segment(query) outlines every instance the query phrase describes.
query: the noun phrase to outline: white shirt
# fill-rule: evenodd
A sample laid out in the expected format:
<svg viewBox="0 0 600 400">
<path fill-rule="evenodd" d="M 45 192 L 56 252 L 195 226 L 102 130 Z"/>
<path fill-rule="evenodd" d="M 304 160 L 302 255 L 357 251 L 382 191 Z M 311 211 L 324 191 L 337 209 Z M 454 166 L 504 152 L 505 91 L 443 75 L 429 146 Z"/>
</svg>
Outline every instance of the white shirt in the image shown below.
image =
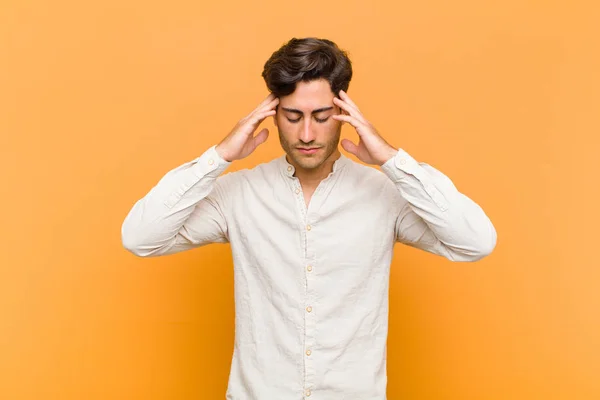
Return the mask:
<svg viewBox="0 0 600 400">
<path fill-rule="evenodd" d="M 388 330 L 388 297 L 390 266 L 395 242 L 401 242 L 455 261 L 476 261 L 489 254 L 497 244 L 495 228 L 480 206 L 458 191 L 448 177 L 427 164 L 418 162 L 401 149 L 378 170 L 355 162 L 343 155 L 335 162 L 332 173 L 320 183 L 306 208 L 300 181 L 284 155 L 256 167 L 223 174 L 230 163 L 221 158 L 212 146 L 199 157 L 168 172 L 145 196 L 135 203 L 121 227 L 124 248 L 141 257 L 166 255 L 217 242 L 230 243 L 234 262 L 235 340 L 226 398 L 232 400 L 352 400 L 386 400 L 386 346 Z"/>
</svg>

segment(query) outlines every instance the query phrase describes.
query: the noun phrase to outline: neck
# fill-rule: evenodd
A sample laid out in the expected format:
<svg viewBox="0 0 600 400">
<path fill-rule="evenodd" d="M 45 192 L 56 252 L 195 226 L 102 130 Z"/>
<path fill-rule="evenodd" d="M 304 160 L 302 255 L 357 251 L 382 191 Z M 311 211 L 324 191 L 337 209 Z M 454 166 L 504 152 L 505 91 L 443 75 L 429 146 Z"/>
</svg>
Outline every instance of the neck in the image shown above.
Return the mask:
<svg viewBox="0 0 600 400">
<path fill-rule="evenodd" d="M 294 176 L 298 178 L 303 187 L 316 188 L 320 182 L 328 176 L 332 172 L 335 161 L 339 159 L 341 155 L 340 151 L 337 148 L 321 165 L 316 168 L 310 169 L 306 169 L 294 164 L 295 172 Z M 289 163 L 290 160 L 286 157 Z"/>
</svg>

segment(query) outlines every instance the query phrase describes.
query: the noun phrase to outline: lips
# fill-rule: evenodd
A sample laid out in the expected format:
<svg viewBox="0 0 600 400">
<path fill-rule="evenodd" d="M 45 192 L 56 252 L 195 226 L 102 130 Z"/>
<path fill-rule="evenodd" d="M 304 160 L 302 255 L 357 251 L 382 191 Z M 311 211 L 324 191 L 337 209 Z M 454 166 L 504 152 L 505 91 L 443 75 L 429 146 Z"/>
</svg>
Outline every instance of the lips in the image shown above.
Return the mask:
<svg viewBox="0 0 600 400">
<path fill-rule="evenodd" d="M 297 148 L 301 153 L 306 154 L 312 154 L 318 151 L 321 148 Z"/>
</svg>

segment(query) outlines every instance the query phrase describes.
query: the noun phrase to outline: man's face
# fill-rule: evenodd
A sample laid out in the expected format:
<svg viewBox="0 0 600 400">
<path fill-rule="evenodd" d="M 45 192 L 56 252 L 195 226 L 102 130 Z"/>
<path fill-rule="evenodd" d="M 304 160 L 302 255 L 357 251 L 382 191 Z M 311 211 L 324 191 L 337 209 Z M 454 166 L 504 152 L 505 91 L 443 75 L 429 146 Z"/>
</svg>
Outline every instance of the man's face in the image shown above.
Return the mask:
<svg viewBox="0 0 600 400">
<path fill-rule="evenodd" d="M 320 166 L 331 156 L 337 153 L 341 130 L 342 122 L 334 120 L 331 115 L 340 114 L 340 108 L 333 103 L 334 94 L 328 82 L 324 79 L 307 82 L 298 82 L 295 91 L 289 95 L 281 97 L 274 120 L 279 133 L 281 145 L 293 165 L 305 169 L 314 169 Z M 311 151 L 304 151 L 300 149 L 314 149 Z"/>
</svg>

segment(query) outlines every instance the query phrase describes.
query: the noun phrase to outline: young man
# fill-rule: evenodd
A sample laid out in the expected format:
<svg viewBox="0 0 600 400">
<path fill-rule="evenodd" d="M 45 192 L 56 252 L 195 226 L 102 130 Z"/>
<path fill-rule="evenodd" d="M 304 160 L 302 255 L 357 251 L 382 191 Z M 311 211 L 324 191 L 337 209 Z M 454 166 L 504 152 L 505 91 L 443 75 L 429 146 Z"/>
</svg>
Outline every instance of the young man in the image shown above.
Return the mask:
<svg viewBox="0 0 600 400">
<path fill-rule="evenodd" d="M 148 257 L 172 254 L 216 242 L 231 244 L 234 262 L 235 320 L 235 343 L 226 398 L 233 400 L 355 399 L 382 400 L 386 398 L 386 345 L 388 329 L 388 283 L 394 244 L 400 242 L 455 261 L 476 261 L 491 253 L 496 243 L 496 230 L 482 209 L 456 188 L 448 177 L 427 164 L 418 162 L 402 149 L 392 147 L 372 126 L 346 92 L 353 73 L 348 55 L 327 39 L 292 39 L 273 54 L 264 67 L 263 76 L 271 93 L 224 138 L 195 159 L 170 171 L 131 209 L 122 226 L 123 246 L 136 255 Z M 254 134 L 260 122 L 273 115 L 284 155 L 250 169 L 222 174 L 232 162 L 248 156 L 269 136 L 266 128 Z M 355 162 L 340 153 L 338 145 L 342 123 L 352 124 L 359 136 L 358 144 L 343 139 L 341 146 L 366 164 L 380 166 L 380 170 Z"/>
</svg>

